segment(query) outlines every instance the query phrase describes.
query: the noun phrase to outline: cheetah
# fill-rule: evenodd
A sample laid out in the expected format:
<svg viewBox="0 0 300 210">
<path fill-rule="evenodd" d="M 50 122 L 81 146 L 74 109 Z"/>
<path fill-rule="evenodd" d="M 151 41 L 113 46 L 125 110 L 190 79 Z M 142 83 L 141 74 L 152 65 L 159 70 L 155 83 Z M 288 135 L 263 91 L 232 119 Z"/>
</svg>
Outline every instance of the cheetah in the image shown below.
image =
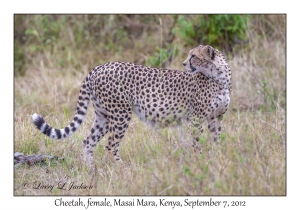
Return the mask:
<svg viewBox="0 0 300 210">
<path fill-rule="evenodd" d="M 175 125 L 191 125 L 191 135 L 192 139 L 191 146 L 196 150 L 201 152 L 199 138 L 203 130 L 202 121 L 208 120 L 208 128 L 212 135 L 212 142 L 216 142 L 220 135 L 221 131 L 221 123 L 222 117 L 227 110 L 230 102 L 231 89 L 231 71 L 229 66 L 223 53 L 207 45 L 200 45 L 190 50 L 187 58 L 183 63 L 186 71 L 153 68 L 128 62 L 111 62 L 101 65 L 95 67 L 91 70 L 83 81 L 78 98 L 76 114 L 70 124 L 64 128 L 60 129 L 53 128 L 45 122 L 42 116 L 35 114 L 32 115 L 32 120 L 37 129 L 49 137 L 57 140 L 66 138 L 76 132 L 85 119 L 89 103 L 91 100 L 95 111 L 95 117 L 89 134 L 83 141 L 83 156 L 87 166 L 93 166 L 93 152 L 96 145 L 103 137 L 107 133 L 109 132 L 108 142 L 106 148 L 109 153 L 113 155 L 115 161 L 121 161 L 119 154 L 119 147 L 127 129 L 133 112 L 143 121 L 152 126 L 158 128 Z"/>
</svg>

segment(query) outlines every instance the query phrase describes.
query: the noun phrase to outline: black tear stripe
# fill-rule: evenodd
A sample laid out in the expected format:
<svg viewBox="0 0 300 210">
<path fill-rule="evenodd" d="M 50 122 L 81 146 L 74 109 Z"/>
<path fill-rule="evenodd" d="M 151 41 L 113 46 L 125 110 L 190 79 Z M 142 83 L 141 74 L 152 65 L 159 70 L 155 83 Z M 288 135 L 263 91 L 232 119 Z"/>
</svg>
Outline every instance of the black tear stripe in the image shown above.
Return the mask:
<svg viewBox="0 0 300 210">
<path fill-rule="evenodd" d="M 192 73 L 193 72 L 197 69 L 192 66 L 192 64 L 191 59 L 192 61 L 193 56 L 191 56 L 189 61 L 190 65 L 190 68 L 192 69 Z"/>
</svg>

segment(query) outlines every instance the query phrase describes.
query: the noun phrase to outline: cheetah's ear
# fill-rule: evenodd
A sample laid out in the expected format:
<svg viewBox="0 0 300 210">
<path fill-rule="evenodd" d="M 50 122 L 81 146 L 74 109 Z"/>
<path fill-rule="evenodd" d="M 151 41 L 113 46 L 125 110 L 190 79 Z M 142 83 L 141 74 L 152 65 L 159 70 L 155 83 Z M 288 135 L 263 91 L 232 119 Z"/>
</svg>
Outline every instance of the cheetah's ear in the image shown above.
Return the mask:
<svg viewBox="0 0 300 210">
<path fill-rule="evenodd" d="M 215 50 L 210 46 L 206 46 L 206 52 L 209 57 L 210 58 L 212 59 L 210 60 L 214 60 L 215 58 Z"/>
</svg>

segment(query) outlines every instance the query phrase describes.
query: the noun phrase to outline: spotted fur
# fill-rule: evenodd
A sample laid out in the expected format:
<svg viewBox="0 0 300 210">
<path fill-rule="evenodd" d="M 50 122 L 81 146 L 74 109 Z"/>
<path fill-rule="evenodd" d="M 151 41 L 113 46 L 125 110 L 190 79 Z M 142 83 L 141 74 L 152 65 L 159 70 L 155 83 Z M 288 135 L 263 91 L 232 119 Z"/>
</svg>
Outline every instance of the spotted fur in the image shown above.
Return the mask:
<svg viewBox="0 0 300 210">
<path fill-rule="evenodd" d="M 223 115 L 227 110 L 230 102 L 231 86 L 231 71 L 227 62 L 223 54 L 212 47 L 199 45 L 199 46 L 191 50 L 187 58 L 183 63 L 187 71 L 182 71 L 152 68 L 127 62 L 111 62 L 96 67 L 92 69 L 84 80 L 81 87 L 78 99 L 76 113 L 71 123 L 66 127 L 62 129 L 55 129 L 48 125 L 40 115 L 33 114 L 32 119 L 37 128 L 46 135 L 55 139 L 60 139 L 65 138 L 73 134 L 77 130 L 84 120 L 89 102 L 91 100 L 95 110 L 95 118 L 90 133 L 83 142 L 83 153 L 88 166 L 93 165 L 93 152 L 96 145 L 105 134 L 109 132 L 108 142 L 106 149 L 113 154 L 115 161 L 120 161 L 119 150 L 120 143 L 124 136 L 132 116 L 132 112 L 135 112 L 141 120 L 152 126 L 161 128 L 162 127 L 174 125 L 185 125 L 190 122 L 193 140 L 191 145 L 197 150 L 202 151 L 198 142 L 200 136 L 203 131 L 202 124 L 203 120 L 208 120 L 208 128 L 213 134 L 213 140 L 217 141 L 221 132 L 221 120 Z"/>
</svg>

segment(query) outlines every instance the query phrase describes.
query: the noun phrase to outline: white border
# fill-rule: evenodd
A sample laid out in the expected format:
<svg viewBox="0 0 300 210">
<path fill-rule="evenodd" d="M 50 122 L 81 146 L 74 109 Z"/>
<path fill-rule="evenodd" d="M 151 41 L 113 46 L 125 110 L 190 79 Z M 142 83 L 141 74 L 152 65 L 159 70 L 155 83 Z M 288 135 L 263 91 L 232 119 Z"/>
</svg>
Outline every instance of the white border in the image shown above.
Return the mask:
<svg viewBox="0 0 300 210">
<path fill-rule="evenodd" d="M 1 80 L 0 87 L 2 99 L 0 103 L 2 112 L 0 121 L 1 137 L 1 182 L 0 186 L 1 198 L 1 205 L 6 209 L 11 209 L 29 207 L 33 210 L 42 208 L 51 209 L 54 207 L 54 200 L 58 197 L 13 197 L 13 163 L 12 159 L 13 149 L 13 83 L 13 13 L 112 13 L 116 14 L 121 13 L 287 13 L 287 69 L 288 92 L 287 97 L 288 112 L 287 119 L 287 158 L 288 162 L 287 183 L 287 197 L 213 197 L 214 200 L 246 200 L 247 204 L 247 209 L 260 209 L 265 208 L 280 209 L 298 206 L 299 172 L 299 138 L 297 134 L 299 113 L 298 86 L 297 76 L 300 70 L 298 66 L 299 54 L 297 47 L 299 46 L 299 22 L 300 18 L 297 5 L 292 3 L 277 1 L 259 1 L 255 0 L 249 1 L 219 1 L 221 0 L 210 1 L 190 0 L 186 2 L 178 1 L 123 1 L 119 0 L 111 1 L 81 1 L 77 3 L 73 1 L 36 1 L 29 0 L 25 1 L 11 1 L 1 5 L 1 69 Z M 158 200 L 158 197 L 145 197 L 148 199 Z M 182 199 L 179 197 L 166 197 L 169 199 Z M 207 200 L 210 197 L 199 197 Z M 96 199 L 101 199 L 101 197 L 96 197 Z M 66 197 L 68 200 L 72 197 Z M 87 197 L 82 198 L 87 200 Z"/>
</svg>

